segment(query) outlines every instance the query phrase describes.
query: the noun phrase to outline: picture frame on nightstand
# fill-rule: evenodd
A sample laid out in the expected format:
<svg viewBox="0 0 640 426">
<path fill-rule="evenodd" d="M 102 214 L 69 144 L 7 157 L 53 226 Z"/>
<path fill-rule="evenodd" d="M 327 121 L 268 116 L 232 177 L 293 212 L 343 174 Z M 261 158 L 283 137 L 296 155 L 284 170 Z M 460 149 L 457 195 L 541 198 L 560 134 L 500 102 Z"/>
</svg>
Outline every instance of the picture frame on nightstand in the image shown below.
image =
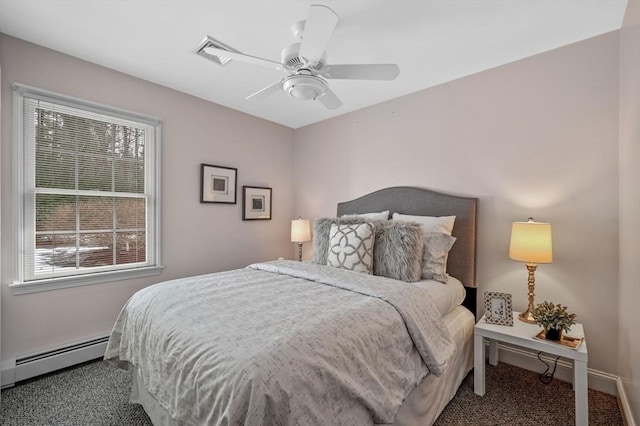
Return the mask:
<svg viewBox="0 0 640 426">
<path fill-rule="evenodd" d="M 512 296 L 511 294 L 498 292 L 487 292 L 484 293 L 485 319 L 486 323 L 507 326 L 513 326 L 513 319 Z"/>
</svg>

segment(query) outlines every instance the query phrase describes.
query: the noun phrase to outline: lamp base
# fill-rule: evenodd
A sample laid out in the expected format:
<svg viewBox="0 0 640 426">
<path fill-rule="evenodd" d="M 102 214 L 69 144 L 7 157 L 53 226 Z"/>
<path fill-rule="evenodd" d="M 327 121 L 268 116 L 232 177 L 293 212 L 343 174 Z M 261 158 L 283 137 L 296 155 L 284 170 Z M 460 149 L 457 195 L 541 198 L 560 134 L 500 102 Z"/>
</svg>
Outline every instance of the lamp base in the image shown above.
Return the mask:
<svg viewBox="0 0 640 426">
<path fill-rule="evenodd" d="M 302 243 L 300 242 L 296 244 L 298 245 L 298 261 L 301 262 L 302 260 Z"/>
<path fill-rule="evenodd" d="M 520 320 L 527 323 L 535 324 L 536 322 L 533 316 L 532 312 L 534 308 L 535 271 L 538 265 L 531 263 L 525 263 L 528 271 L 528 302 L 527 309 L 520 314 L 519 317 Z"/>
<path fill-rule="evenodd" d="M 523 322 L 535 324 L 537 322 L 536 321 L 531 313 L 528 308 L 527 310 L 523 312 L 518 315 L 519 320 L 523 321 Z"/>
</svg>

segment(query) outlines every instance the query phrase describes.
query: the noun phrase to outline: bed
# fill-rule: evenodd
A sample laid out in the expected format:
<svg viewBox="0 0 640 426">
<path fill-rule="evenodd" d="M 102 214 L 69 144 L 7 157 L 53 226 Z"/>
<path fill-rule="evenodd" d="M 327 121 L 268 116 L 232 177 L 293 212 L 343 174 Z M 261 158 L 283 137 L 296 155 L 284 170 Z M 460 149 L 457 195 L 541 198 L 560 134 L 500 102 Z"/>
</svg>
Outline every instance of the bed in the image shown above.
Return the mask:
<svg viewBox="0 0 640 426">
<path fill-rule="evenodd" d="M 308 262 L 280 261 L 258 263 L 243 269 L 171 281 L 150 286 L 133 295 L 116 320 L 104 358 L 134 373 L 131 401 L 142 405 L 155 425 L 290 424 L 375 424 L 418 425 L 433 424 L 472 367 L 472 343 L 475 310 L 476 222 L 477 199 L 450 195 L 412 187 L 395 187 L 381 190 L 338 205 L 338 216 L 389 210 L 393 213 L 424 216 L 457 216 L 451 234 L 457 239 L 448 254 L 447 271 L 452 278 L 446 284 L 425 280 L 405 285 L 390 278 L 368 275 Z"/>
</svg>

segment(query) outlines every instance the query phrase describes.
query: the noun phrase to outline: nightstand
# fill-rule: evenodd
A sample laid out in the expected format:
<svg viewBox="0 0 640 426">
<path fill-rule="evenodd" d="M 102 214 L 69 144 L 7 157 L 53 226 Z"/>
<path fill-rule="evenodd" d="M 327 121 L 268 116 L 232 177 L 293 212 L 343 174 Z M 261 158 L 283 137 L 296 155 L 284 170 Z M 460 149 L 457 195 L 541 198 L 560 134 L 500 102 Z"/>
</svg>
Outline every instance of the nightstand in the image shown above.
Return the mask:
<svg viewBox="0 0 640 426">
<path fill-rule="evenodd" d="M 531 324 L 518 320 L 518 312 L 513 312 L 514 320 L 514 326 L 504 326 L 486 323 L 484 315 L 476 324 L 474 334 L 474 392 L 481 396 L 485 394 L 485 339 L 489 340 L 489 363 L 494 366 L 498 364 L 498 342 L 503 342 L 529 349 L 538 352 L 542 352 L 573 360 L 574 374 L 573 385 L 575 396 L 575 411 L 576 425 L 583 426 L 588 426 L 588 389 L 587 364 L 588 356 L 586 339 L 584 339 L 578 348 L 574 349 L 555 343 L 533 338 L 541 329 L 537 324 Z M 576 324 L 571 327 L 571 334 L 584 335 L 583 325 Z"/>
</svg>

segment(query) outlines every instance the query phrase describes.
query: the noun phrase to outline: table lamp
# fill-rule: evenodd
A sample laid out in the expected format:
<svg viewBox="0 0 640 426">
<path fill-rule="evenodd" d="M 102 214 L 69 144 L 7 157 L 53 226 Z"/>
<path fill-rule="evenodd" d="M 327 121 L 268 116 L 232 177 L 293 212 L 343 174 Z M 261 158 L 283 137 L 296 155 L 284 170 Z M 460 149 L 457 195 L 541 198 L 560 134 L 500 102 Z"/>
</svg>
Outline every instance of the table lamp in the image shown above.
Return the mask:
<svg viewBox="0 0 640 426">
<path fill-rule="evenodd" d="M 528 272 L 528 305 L 526 310 L 519 315 L 519 320 L 529 323 L 535 323 L 532 313 L 534 306 L 535 271 L 538 264 L 547 263 L 552 263 L 552 240 L 551 225 L 547 223 L 536 222 L 530 217 L 527 222 L 513 222 L 512 227 L 509 254 L 510 259 L 525 262 Z"/>
<path fill-rule="evenodd" d="M 291 241 L 298 244 L 298 261 L 302 261 L 302 243 L 311 240 L 311 236 L 309 220 L 299 218 L 291 221 Z"/>
</svg>

